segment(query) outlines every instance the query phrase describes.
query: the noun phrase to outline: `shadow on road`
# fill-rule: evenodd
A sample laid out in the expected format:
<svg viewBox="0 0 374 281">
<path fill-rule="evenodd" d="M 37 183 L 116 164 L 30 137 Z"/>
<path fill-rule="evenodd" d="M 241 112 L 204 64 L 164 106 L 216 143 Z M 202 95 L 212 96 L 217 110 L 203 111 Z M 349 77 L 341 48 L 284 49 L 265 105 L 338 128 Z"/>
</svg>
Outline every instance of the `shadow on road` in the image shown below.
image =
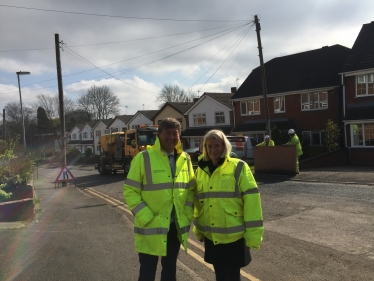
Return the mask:
<svg viewBox="0 0 374 281">
<path fill-rule="evenodd" d="M 124 183 L 125 179 L 126 179 L 123 173 L 118 173 L 115 175 L 99 175 L 101 174 L 94 175 L 80 176 L 76 177 L 76 186 L 79 188 L 84 189 L 97 186 L 115 183 L 122 182 Z"/>
</svg>

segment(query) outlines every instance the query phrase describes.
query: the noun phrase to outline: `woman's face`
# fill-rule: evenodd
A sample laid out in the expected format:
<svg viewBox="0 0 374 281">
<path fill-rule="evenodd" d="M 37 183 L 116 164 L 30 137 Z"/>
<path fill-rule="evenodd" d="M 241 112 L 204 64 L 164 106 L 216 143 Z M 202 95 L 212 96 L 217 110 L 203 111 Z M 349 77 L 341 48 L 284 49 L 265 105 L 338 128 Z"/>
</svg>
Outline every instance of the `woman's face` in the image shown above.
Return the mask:
<svg viewBox="0 0 374 281">
<path fill-rule="evenodd" d="M 221 141 L 214 138 L 210 138 L 206 140 L 206 147 L 208 155 L 213 161 L 218 161 L 221 156 L 222 155 L 225 148 L 224 143 Z"/>
</svg>

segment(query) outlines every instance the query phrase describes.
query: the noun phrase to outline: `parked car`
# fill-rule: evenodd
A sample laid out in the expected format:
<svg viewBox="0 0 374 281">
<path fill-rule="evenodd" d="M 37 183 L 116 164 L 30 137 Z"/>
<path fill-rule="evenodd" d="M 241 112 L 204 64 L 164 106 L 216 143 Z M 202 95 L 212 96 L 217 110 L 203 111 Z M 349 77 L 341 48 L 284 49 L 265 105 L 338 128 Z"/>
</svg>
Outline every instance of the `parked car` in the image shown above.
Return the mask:
<svg viewBox="0 0 374 281">
<path fill-rule="evenodd" d="M 249 165 L 253 165 L 254 163 L 254 154 L 253 149 L 258 143 L 254 138 L 245 136 L 227 136 L 227 137 L 230 142 L 232 146 L 232 152 L 230 156 L 233 157 L 237 158 L 242 159 L 248 163 Z"/>
<path fill-rule="evenodd" d="M 198 161 L 198 157 L 203 153 L 201 152 L 200 151 L 199 147 L 192 147 L 194 148 L 190 148 L 183 150 L 186 152 L 190 155 L 192 161 Z"/>
</svg>

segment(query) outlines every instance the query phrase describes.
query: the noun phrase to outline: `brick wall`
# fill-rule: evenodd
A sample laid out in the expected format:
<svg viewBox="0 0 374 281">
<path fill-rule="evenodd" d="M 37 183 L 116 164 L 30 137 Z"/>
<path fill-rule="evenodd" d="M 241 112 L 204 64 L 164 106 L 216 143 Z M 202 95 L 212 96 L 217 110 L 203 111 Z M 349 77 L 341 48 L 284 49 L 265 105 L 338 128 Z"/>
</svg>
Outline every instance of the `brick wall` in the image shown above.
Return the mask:
<svg viewBox="0 0 374 281">
<path fill-rule="evenodd" d="M 340 88 L 336 88 L 334 92 L 333 90 L 328 91 L 328 108 L 326 109 L 310 111 L 301 111 L 301 94 L 285 95 L 285 113 L 274 113 L 273 97 L 269 98 L 268 97 L 269 119 L 282 118 L 290 118 L 299 126 L 301 130 L 324 130 L 328 119 L 332 119 L 337 124 L 341 124 L 341 90 Z M 252 116 L 241 116 L 240 111 L 240 102 L 236 101 L 234 104 L 235 110 L 236 126 L 238 126 L 249 120 L 265 120 L 264 105 L 264 100 L 260 99 L 260 109 L 261 114 Z"/>
</svg>

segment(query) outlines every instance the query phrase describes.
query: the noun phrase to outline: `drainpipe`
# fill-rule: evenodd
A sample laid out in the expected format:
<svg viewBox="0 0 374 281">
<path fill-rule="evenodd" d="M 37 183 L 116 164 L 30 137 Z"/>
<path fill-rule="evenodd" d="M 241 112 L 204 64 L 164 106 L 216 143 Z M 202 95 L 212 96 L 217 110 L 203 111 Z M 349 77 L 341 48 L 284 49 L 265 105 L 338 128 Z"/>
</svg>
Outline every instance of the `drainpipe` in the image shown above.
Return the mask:
<svg viewBox="0 0 374 281">
<path fill-rule="evenodd" d="M 345 74 L 341 73 L 341 79 L 343 95 L 343 119 L 345 118 L 346 108 L 346 103 L 345 90 L 344 75 Z M 349 148 L 348 149 L 348 160 L 349 164 L 351 162 L 350 159 L 351 159 L 350 154 L 350 147 L 348 147 L 347 142 L 347 138 L 346 125 L 343 121 L 344 127 L 344 137 L 345 147 Z"/>
</svg>

